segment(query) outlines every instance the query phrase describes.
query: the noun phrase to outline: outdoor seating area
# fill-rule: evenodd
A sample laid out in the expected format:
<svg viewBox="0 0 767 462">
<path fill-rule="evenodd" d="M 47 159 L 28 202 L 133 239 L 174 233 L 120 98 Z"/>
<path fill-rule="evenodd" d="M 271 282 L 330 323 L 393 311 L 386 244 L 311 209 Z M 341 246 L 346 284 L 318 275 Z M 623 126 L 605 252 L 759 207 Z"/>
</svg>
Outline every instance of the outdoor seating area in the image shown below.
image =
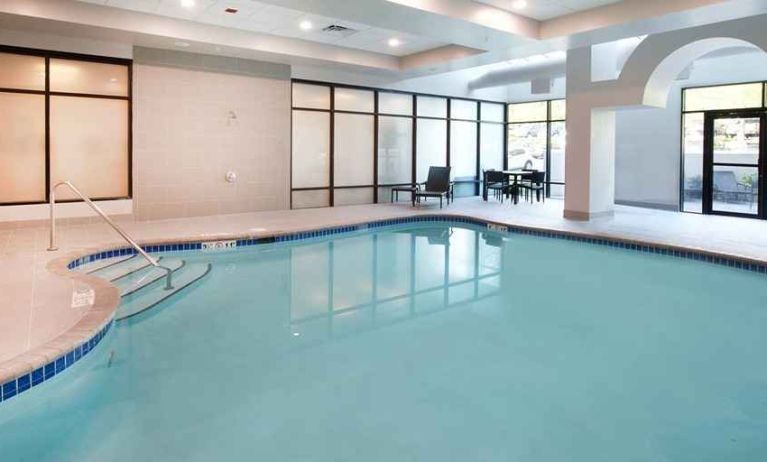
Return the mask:
<svg viewBox="0 0 767 462">
<path fill-rule="evenodd" d="M 533 169 L 509 170 L 499 170 L 490 169 L 482 171 L 481 194 L 483 201 L 488 201 L 492 192 L 492 199 L 504 203 L 518 204 L 521 198 L 526 202 L 545 202 L 547 193 L 546 172 Z M 427 181 L 418 183 L 397 186 L 390 188 L 390 202 L 395 203 L 400 201 L 400 192 L 409 195 L 411 204 L 414 207 L 431 198 L 439 199 L 439 207 L 443 209 L 444 203 L 448 205 L 455 200 L 455 183 L 451 178 L 451 167 L 430 166 Z"/>
<path fill-rule="evenodd" d="M 521 170 L 486 170 L 483 172 L 482 193 L 483 200 L 487 201 L 489 198 L 489 191 L 493 192 L 493 198 L 503 203 L 506 200 L 513 204 L 518 204 L 521 195 L 525 201 L 531 201 L 540 202 L 545 201 L 546 191 L 546 173 L 533 169 L 523 169 Z"/>
<path fill-rule="evenodd" d="M 445 167 L 433 166 L 429 169 L 427 181 L 422 183 L 416 183 L 408 185 L 396 186 L 391 189 L 391 202 L 395 202 L 399 199 L 399 192 L 410 193 L 412 206 L 420 204 L 422 199 L 424 202 L 429 198 L 438 198 L 441 209 L 443 206 L 443 198 L 449 205 L 454 199 L 454 183 L 450 178 L 451 167 Z"/>
</svg>

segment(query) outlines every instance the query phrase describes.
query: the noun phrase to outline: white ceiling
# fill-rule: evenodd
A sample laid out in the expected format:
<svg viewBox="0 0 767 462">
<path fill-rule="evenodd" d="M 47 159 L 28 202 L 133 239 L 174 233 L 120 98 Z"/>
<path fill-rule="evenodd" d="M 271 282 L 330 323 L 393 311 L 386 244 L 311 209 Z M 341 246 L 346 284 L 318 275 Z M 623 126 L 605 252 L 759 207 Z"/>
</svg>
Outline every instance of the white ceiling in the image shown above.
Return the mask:
<svg viewBox="0 0 767 462">
<path fill-rule="evenodd" d="M 513 0 L 473 0 L 475 1 L 493 6 L 510 11 L 514 13 L 538 20 L 547 20 L 577 12 L 615 3 L 621 2 L 623 0 L 527 0 L 527 6 L 523 9 L 512 9 Z"/>
<path fill-rule="evenodd" d="M 622 0 L 528 0 L 527 14 L 545 17 L 560 15 L 548 20 L 531 19 L 485 4 L 492 3 L 510 9 L 510 0 L 196 0 L 193 8 L 181 7 L 182 0 L 0 0 L 0 31 L 38 31 L 42 34 L 57 34 L 75 39 L 88 38 L 110 43 L 171 49 L 184 45 L 185 51 L 275 62 L 390 80 L 446 73 L 501 63 L 530 63 L 538 56 L 563 55 L 565 50 L 637 36 L 702 25 L 767 13 L 767 0 Z M 341 25 L 357 30 L 350 37 L 340 37 L 317 32 L 329 24 Z M 299 25 L 304 19 L 314 22 L 313 31 L 302 31 Z M 393 48 L 386 43 L 392 38 L 400 39 L 402 46 Z M 224 13 L 227 7 L 239 8 L 238 14 Z"/>
<path fill-rule="evenodd" d="M 404 56 L 447 45 L 447 43 L 415 35 L 319 15 L 306 13 L 301 11 L 268 4 L 253 0 L 195 0 L 195 6 L 191 8 L 181 6 L 180 0 L 77 0 L 82 2 L 102 5 L 198 22 L 202 23 L 307 40 L 395 56 Z M 330 25 L 340 25 L 358 31 L 348 36 L 342 37 L 321 31 Z M 304 31 L 298 25 L 307 19 L 314 25 L 310 31 Z M 388 40 L 395 37 L 401 44 L 396 47 L 388 46 Z M 233 7 L 239 9 L 236 14 L 227 13 L 224 9 Z"/>
</svg>

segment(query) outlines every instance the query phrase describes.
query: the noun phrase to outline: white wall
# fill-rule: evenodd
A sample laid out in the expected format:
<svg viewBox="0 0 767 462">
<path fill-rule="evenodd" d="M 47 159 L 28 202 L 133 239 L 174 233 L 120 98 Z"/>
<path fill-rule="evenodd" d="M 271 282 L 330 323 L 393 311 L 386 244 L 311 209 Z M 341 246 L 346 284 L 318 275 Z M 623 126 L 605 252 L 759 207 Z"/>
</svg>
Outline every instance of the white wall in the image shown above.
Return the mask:
<svg viewBox="0 0 767 462">
<path fill-rule="evenodd" d="M 732 50 L 738 54 L 727 56 L 727 52 L 699 60 L 693 66 L 688 78 L 676 82 L 670 93 L 667 107 L 663 109 L 630 109 L 618 111 L 616 119 L 615 200 L 620 203 L 677 210 L 679 201 L 681 122 L 681 88 L 730 83 L 767 80 L 767 53 L 752 51 Z M 565 78 L 553 80 L 552 90 L 546 94 L 531 94 L 529 82 L 513 84 L 505 88 L 508 102 L 519 102 L 566 98 Z"/>
<path fill-rule="evenodd" d="M 617 113 L 615 176 L 615 202 L 678 210 L 679 196 L 681 125 L 681 88 L 728 83 L 767 80 L 767 53 L 757 52 L 748 52 L 735 55 L 705 58 L 694 63 L 689 79 L 679 80 L 673 85 L 666 109 L 623 110 Z"/>
<path fill-rule="evenodd" d="M 554 79 L 552 81 L 551 91 L 547 93 L 539 93 L 533 94 L 531 91 L 531 82 L 526 82 L 518 83 L 509 85 L 503 88 L 506 93 L 506 100 L 512 103 L 559 99 L 565 98 L 566 92 L 566 79 L 563 77 Z"/>
<path fill-rule="evenodd" d="M 149 219 L 289 208 L 290 116 L 290 67 L 280 64 L 138 48 L 135 58 L 155 64 L 150 66 L 137 63 L 134 67 L 133 200 L 98 201 L 109 214 L 132 215 L 140 219 Z M 134 59 L 134 47 L 129 44 L 0 29 L 0 44 L 39 49 Z M 48 219 L 48 205 L 0 206 L 0 223 L 8 225 Z M 58 217 L 66 218 L 93 217 L 93 212 L 81 203 L 59 205 Z M 233 185 L 224 181 L 224 174 L 230 170 L 238 172 L 238 182 Z M 230 110 L 237 114 L 237 121 L 227 121 Z"/>
<path fill-rule="evenodd" d="M 144 220 L 285 209 L 289 208 L 290 138 L 290 68 L 286 66 L 193 54 L 137 48 L 134 65 L 134 108 L 133 165 L 135 215 L 138 220 Z M 226 182 L 227 172 L 234 172 L 237 178 L 235 183 Z"/>
</svg>

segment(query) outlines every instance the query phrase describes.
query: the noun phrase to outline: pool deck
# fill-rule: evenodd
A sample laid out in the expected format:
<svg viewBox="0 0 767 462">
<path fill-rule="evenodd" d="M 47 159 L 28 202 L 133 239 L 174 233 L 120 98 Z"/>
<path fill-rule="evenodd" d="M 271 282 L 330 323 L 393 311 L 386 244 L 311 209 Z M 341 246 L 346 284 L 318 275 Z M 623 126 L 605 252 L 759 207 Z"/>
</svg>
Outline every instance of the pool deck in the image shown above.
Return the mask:
<svg viewBox="0 0 767 462">
<path fill-rule="evenodd" d="M 740 258 L 767 261 L 767 221 L 714 216 L 704 216 L 622 206 L 616 206 L 615 216 L 584 222 L 566 220 L 562 217 L 563 201 L 549 200 L 544 204 L 483 202 L 480 198 L 465 198 L 441 210 L 435 203 L 413 209 L 408 203 L 371 205 L 186 218 L 141 222 L 120 219 L 120 223 L 139 243 L 157 243 L 181 240 L 215 240 L 247 235 L 255 237 L 414 215 L 440 213 L 467 216 L 506 224 L 624 239 L 712 252 Z M 43 361 L 50 360 L 86 338 L 110 320 L 119 300 L 116 289 L 108 283 L 97 278 L 80 275 L 73 277 L 64 267 L 76 255 L 123 244 L 113 230 L 103 223 L 93 222 L 85 224 L 63 224 L 58 228 L 58 252 L 48 252 L 48 229 L 44 226 L 0 227 L 0 381 Z M 93 305 L 73 307 L 73 294 L 92 291 L 96 298 Z"/>
</svg>

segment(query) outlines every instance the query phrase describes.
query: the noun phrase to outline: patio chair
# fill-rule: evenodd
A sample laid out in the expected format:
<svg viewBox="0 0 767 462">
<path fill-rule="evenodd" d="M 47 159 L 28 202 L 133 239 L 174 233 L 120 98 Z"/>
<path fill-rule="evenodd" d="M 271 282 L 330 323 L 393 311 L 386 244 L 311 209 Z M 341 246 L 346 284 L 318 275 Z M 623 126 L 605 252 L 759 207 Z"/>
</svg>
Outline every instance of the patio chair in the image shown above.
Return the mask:
<svg viewBox="0 0 767 462">
<path fill-rule="evenodd" d="M 494 192 L 495 198 L 503 202 L 503 198 L 509 186 L 508 178 L 502 171 L 489 170 L 485 172 L 486 190 Z"/>
<path fill-rule="evenodd" d="M 412 205 L 419 203 L 421 198 L 438 197 L 440 201 L 440 209 L 443 205 L 443 197 L 447 199 L 448 205 L 452 197 L 452 184 L 450 180 L 451 167 L 440 167 L 432 166 L 429 170 L 427 180 L 423 188 L 420 188 L 413 193 Z"/>
<path fill-rule="evenodd" d="M 713 180 L 713 192 L 714 198 L 726 202 L 732 202 L 749 201 L 753 204 L 754 196 L 753 188 L 743 183 L 737 181 L 734 171 L 714 171 Z"/>
<path fill-rule="evenodd" d="M 542 198 L 545 203 L 545 172 L 539 171 L 532 171 L 529 177 L 529 181 L 524 181 L 518 186 L 525 191 L 525 200 L 530 197 L 532 201 L 532 193 L 534 192 L 536 196 L 536 200 L 540 202 Z"/>
</svg>

